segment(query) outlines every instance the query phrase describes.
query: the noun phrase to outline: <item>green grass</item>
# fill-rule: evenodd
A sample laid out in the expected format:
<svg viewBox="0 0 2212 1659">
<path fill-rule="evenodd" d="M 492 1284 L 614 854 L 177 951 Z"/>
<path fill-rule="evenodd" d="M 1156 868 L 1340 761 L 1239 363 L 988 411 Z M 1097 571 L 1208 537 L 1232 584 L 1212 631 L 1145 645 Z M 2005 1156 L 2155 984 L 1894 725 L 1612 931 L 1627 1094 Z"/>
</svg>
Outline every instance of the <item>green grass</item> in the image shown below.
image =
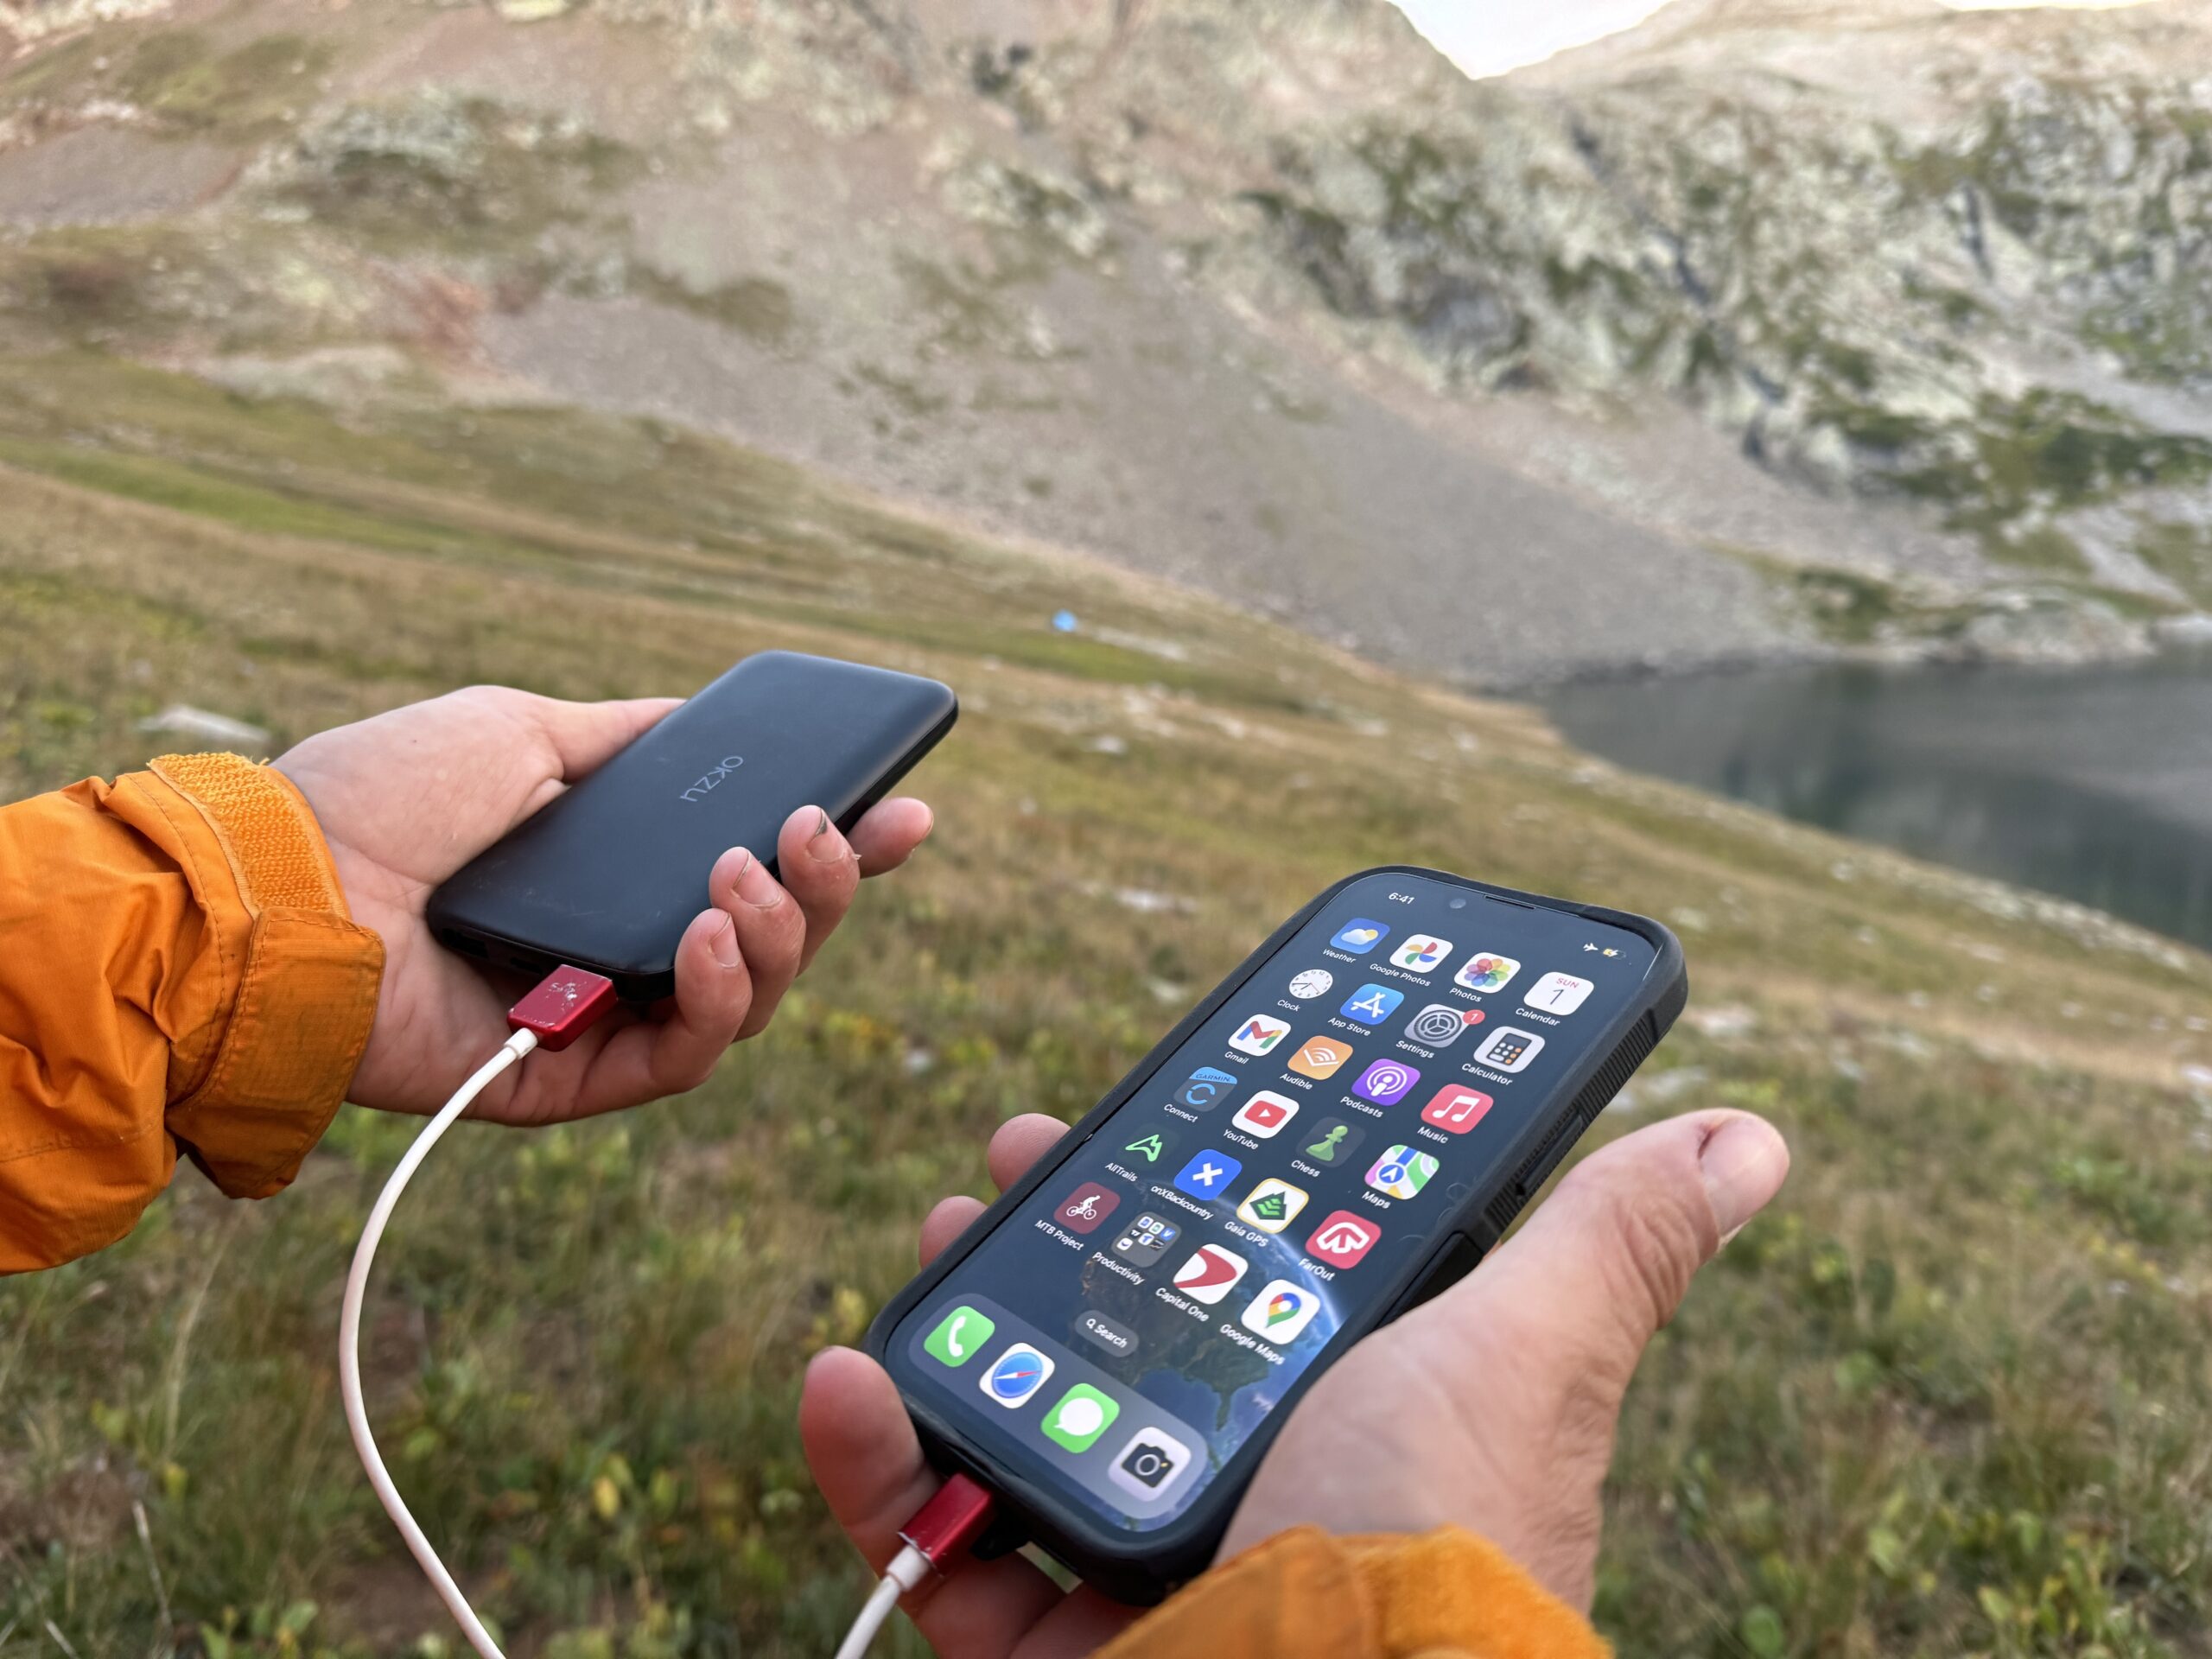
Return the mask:
<svg viewBox="0 0 2212 1659">
<path fill-rule="evenodd" d="M 0 799 L 138 763 L 143 716 L 181 700 L 268 726 L 275 748 L 331 722 L 484 678 L 582 696 L 692 689 L 745 651 L 792 645 L 941 674 L 963 693 L 963 722 L 914 781 L 939 807 L 939 835 L 912 869 L 874 887 L 770 1031 L 687 1099 L 563 1131 L 458 1133 L 424 1173 L 387 1248 L 369 1321 L 372 1404 L 404 1486 L 519 1653 L 817 1656 L 832 1644 L 863 1583 L 810 1487 L 791 1425 L 798 1370 L 816 1346 L 851 1338 L 912 1268 L 913 1225 L 941 1192 L 983 1190 L 982 1140 L 1014 1112 L 1078 1113 L 1267 928 L 1325 880 L 1367 861 L 1414 860 L 1682 919 L 1700 1009 L 1740 1006 L 1742 1020 L 1677 1031 L 1599 1140 L 1667 1108 L 1717 1100 L 1771 1112 L 1796 1150 L 1791 1187 L 1702 1280 L 1636 1386 L 1619 1446 L 1598 1616 L 1625 1655 L 2212 1655 L 2212 1109 L 2179 1069 L 2212 1063 L 2212 963 L 2098 926 L 2000 916 L 1980 887 L 1586 761 L 1521 710 L 1438 695 L 1207 601 L 1078 563 L 1002 548 L 683 431 L 552 412 L 423 409 L 347 419 L 82 354 L 0 360 Z M 226 1205 L 188 1171 L 125 1244 L 0 1292 L 0 1657 L 50 1653 L 49 1618 L 79 1656 L 453 1653 L 455 1645 L 354 1471 L 338 1414 L 332 1349 L 340 1270 L 369 1199 L 413 1126 L 348 1109 L 290 1192 L 262 1205 Z M 1176 895 L 1188 908 L 1137 910 L 1112 896 L 1131 887 Z"/>
</svg>

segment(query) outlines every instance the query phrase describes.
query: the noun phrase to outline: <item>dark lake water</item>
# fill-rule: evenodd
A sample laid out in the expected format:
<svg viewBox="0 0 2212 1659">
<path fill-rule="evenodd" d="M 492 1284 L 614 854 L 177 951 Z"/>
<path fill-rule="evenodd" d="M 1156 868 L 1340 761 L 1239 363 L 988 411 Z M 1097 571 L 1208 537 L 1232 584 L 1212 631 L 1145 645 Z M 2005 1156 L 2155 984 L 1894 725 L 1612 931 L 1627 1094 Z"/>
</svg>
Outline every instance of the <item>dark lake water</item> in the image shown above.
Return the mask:
<svg viewBox="0 0 2212 1659">
<path fill-rule="evenodd" d="M 1548 712 L 1573 742 L 1624 766 L 1669 777 L 1870 841 L 2092 905 L 2168 935 L 2212 947 L 2212 658 L 2064 671 L 1982 667 L 1774 669 L 1563 687 L 1543 698 Z"/>
</svg>

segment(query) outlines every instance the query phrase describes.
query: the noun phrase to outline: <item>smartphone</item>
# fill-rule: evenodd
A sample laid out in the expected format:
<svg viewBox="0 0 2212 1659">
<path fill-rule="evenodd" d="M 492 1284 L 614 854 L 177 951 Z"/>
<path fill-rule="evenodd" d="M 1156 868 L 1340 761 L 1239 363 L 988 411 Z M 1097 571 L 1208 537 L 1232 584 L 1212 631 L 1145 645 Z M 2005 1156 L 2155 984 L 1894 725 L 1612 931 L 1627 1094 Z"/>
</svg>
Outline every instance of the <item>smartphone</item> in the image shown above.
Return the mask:
<svg viewBox="0 0 2212 1659">
<path fill-rule="evenodd" d="M 609 977 L 621 999 L 645 1004 L 674 993 L 674 954 L 687 925 L 707 904 L 709 872 L 722 852 L 742 845 L 774 872 L 778 834 L 792 810 L 817 804 L 846 832 L 952 728 L 958 712 L 955 693 L 938 681 L 861 664 L 778 650 L 747 657 L 451 877 L 429 899 L 426 918 L 435 937 L 451 950 L 534 978 L 567 963 Z"/>
<path fill-rule="evenodd" d="M 868 1333 L 940 1468 L 963 1470 L 1000 1496 L 1002 1521 L 987 1545 L 1035 1541 L 1109 1596 L 1148 1604 L 1206 1567 L 1267 1445 L 1306 1388 L 1355 1341 L 1459 1278 L 1497 1241 L 1555 1165 L 1663 1036 L 1688 1001 L 1687 969 L 1678 942 L 1659 922 L 1421 869 L 1387 867 L 1346 877 L 1303 907 L 1223 982 L 1025 1177 L 883 1310 Z"/>
</svg>

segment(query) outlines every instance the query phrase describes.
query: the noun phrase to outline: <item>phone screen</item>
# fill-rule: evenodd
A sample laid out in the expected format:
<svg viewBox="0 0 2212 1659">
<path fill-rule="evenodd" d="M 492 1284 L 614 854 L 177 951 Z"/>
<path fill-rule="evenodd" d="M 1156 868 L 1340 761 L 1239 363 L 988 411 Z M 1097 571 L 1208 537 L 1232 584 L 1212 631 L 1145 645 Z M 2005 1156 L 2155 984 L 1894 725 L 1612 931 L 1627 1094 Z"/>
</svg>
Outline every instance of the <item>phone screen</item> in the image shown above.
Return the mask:
<svg viewBox="0 0 2212 1659">
<path fill-rule="evenodd" d="M 1630 931 L 1400 873 L 1352 882 L 1271 957 L 894 1330 L 886 1355 L 897 1382 L 1007 1466 L 1119 1529 L 1153 1531 L 1191 1509 L 1302 1375 L 1338 1346 L 1345 1326 L 1393 1300 L 1448 1236 L 1463 1201 L 1555 1097 L 1573 1063 L 1637 994 L 1657 952 Z"/>
</svg>

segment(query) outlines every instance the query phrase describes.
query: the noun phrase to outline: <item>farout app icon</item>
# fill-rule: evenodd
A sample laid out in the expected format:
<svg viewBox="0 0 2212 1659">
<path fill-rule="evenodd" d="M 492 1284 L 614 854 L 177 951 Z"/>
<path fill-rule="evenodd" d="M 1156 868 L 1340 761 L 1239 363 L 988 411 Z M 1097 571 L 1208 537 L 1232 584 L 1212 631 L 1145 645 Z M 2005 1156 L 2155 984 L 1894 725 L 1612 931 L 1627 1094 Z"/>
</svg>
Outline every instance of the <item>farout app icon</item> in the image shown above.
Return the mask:
<svg viewBox="0 0 2212 1659">
<path fill-rule="evenodd" d="M 1249 1269 L 1248 1260 L 1217 1244 L 1201 1245 L 1177 1270 L 1173 1281 L 1176 1287 L 1194 1301 L 1214 1306 L 1224 1300 Z"/>
<path fill-rule="evenodd" d="M 1340 1269 L 1356 1266 L 1380 1239 L 1381 1230 L 1376 1223 L 1364 1217 L 1343 1209 L 1330 1213 L 1306 1242 L 1307 1253 Z"/>
<path fill-rule="evenodd" d="M 1371 1063 L 1353 1085 L 1353 1093 L 1376 1104 L 1390 1105 L 1403 1098 L 1418 1083 L 1421 1074 L 1418 1070 L 1396 1060 L 1380 1059 Z"/>
<path fill-rule="evenodd" d="M 1287 1023 L 1264 1014 L 1255 1014 L 1246 1019 L 1230 1039 L 1230 1046 L 1239 1052 L 1254 1056 L 1266 1056 L 1292 1029 Z"/>
<path fill-rule="evenodd" d="M 1333 948 L 1355 955 L 1363 955 L 1373 950 L 1390 931 L 1389 925 L 1364 918 L 1356 918 L 1350 921 L 1332 938 L 1331 944 Z"/>
<path fill-rule="evenodd" d="M 1278 1093 L 1262 1090 L 1255 1094 L 1237 1112 L 1232 1121 L 1236 1128 L 1259 1138 L 1271 1138 L 1281 1130 L 1300 1110 L 1299 1103 Z"/>
</svg>

